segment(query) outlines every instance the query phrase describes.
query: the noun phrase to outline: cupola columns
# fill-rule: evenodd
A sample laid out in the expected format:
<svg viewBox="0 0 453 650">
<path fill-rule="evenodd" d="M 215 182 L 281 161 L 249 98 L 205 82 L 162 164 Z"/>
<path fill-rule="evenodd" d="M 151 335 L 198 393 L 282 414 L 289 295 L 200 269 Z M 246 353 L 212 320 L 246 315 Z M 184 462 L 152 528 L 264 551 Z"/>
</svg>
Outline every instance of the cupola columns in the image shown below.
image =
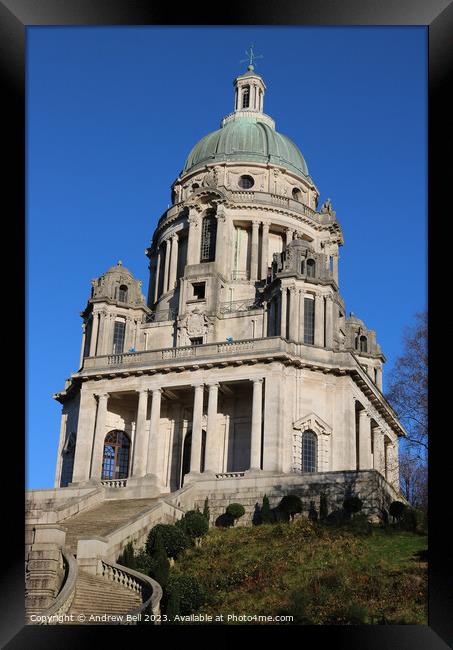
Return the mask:
<svg viewBox="0 0 453 650">
<path fill-rule="evenodd" d="M 264 99 L 264 95 L 266 87 L 263 80 L 260 75 L 256 74 L 253 70 L 253 66 L 249 66 L 247 72 L 234 80 L 235 95 L 234 108 L 234 112 L 243 111 L 247 111 L 263 113 Z"/>
</svg>

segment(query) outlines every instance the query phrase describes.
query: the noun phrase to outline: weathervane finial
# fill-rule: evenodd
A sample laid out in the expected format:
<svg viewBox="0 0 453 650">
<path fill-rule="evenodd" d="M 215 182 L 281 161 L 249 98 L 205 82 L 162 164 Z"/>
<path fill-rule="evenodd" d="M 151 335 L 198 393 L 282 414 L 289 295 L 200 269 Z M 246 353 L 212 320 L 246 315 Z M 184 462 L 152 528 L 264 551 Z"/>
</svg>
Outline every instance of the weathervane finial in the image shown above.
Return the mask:
<svg viewBox="0 0 453 650">
<path fill-rule="evenodd" d="M 261 55 L 255 55 L 254 50 L 254 46 L 253 43 L 250 47 L 250 49 L 245 51 L 245 53 L 247 57 L 247 59 L 243 60 L 240 61 L 240 63 L 248 62 L 248 70 L 253 71 L 254 69 L 254 62 L 256 59 L 265 58 Z"/>
</svg>

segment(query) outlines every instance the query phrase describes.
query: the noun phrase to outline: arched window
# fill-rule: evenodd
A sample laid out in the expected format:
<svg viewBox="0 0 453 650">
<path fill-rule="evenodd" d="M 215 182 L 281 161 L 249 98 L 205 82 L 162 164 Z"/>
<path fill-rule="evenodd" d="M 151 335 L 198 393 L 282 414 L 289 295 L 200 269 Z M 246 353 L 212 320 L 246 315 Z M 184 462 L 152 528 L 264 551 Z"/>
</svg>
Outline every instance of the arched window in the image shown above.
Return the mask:
<svg viewBox="0 0 453 650">
<path fill-rule="evenodd" d="M 307 277 L 315 277 L 315 271 L 316 269 L 315 262 L 313 259 L 309 259 L 308 261 L 307 259 Z"/>
<path fill-rule="evenodd" d="M 243 91 L 242 98 L 242 108 L 247 108 L 249 107 L 250 95 L 250 90 L 249 86 L 246 86 Z"/>
<path fill-rule="evenodd" d="M 121 302 L 127 302 L 128 290 L 128 289 L 126 285 L 122 285 L 119 287 L 118 294 L 118 300 Z"/>
<path fill-rule="evenodd" d="M 112 350 L 113 354 L 118 354 L 122 353 L 124 348 L 125 328 L 125 321 L 115 321 L 114 326 L 113 339 L 113 343 Z"/>
<path fill-rule="evenodd" d="M 302 441 L 302 473 L 317 472 L 317 438 L 315 433 L 309 429 L 303 432 Z"/>
<path fill-rule="evenodd" d="M 194 191 L 198 189 L 199 189 L 199 185 L 198 183 L 194 183 L 192 186 L 192 191 Z"/>
<path fill-rule="evenodd" d="M 361 337 L 360 335 L 360 352 L 367 352 L 367 337 L 362 335 Z"/>
<path fill-rule="evenodd" d="M 115 430 L 108 433 L 105 438 L 104 445 L 102 472 L 102 479 L 107 480 L 122 479 L 128 477 L 130 448 L 130 440 L 128 436 L 124 431 L 119 430 Z"/>
<path fill-rule="evenodd" d="M 294 200 L 301 201 L 302 195 L 301 190 L 298 188 L 294 188 L 292 191 L 292 196 Z"/>
<path fill-rule="evenodd" d="M 215 260 L 217 220 L 212 210 L 206 214 L 202 221 L 201 240 L 201 247 L 200 262 L 210 262 Z"/>
</svg>

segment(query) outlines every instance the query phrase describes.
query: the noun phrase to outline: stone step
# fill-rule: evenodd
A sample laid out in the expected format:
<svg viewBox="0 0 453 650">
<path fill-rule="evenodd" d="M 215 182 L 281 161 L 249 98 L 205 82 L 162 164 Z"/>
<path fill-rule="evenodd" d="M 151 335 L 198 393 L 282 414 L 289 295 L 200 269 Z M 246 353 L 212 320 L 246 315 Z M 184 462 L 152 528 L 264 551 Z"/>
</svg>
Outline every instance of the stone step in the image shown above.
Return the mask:
<svg viewBox="0 0 453 650">
<path fill-rule="evenodd" d="M 108 581 L 101 576 L 94 576 L 83 571 L 79 571 L 74 599 L 68 613 L 76 616 L 83 614 L 88 618 L 91 614 L 95 615 L 110 614 L 125 614 L 140 606 L 142 600 L 140 594 L 123 586 L 119 583 Z"/>
</svg>

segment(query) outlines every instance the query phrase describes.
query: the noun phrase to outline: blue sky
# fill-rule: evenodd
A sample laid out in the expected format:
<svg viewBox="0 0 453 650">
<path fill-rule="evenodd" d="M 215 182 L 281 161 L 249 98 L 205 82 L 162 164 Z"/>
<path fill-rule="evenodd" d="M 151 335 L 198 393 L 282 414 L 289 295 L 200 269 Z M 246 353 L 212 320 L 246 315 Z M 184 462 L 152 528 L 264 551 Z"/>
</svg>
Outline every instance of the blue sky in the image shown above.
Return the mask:
<svg viewBox="0 0 453 650">
<path fill-rule="evenodd" d="M 144 253 L 158 219 L 170 203 L 170 185 L 177 176 L 191 148 L 203 135 L 218 128 L 221 118 L 233 110 L 233 78 L 245 70 L 245 50 L 252 42 L 264 58 L 256 64 L 267 85 L 264 110 L 276 120 L 276 128 L 299 144 L 323 200 L 331 199 L 346 240 L 340 252 L 340 289 L 347 307 L 375 331 L 387 359 L 387 371 L 400 352 L 404 326 L 412 324 L 415 312 L 426 308 L 427 218 L 427 30 L 420 27 L 149 27 L 98 28 L 36 27 L 27 29 L 27 485 L 32 488 L 53 486 L 61 406 L 50 397 L 78 367 L 82 321 L 79 315 L 89 297 L 90 281 L 120 259 L 143 283 L 146 296 L 148 283 L 147 259 Z"/>
</svg>

